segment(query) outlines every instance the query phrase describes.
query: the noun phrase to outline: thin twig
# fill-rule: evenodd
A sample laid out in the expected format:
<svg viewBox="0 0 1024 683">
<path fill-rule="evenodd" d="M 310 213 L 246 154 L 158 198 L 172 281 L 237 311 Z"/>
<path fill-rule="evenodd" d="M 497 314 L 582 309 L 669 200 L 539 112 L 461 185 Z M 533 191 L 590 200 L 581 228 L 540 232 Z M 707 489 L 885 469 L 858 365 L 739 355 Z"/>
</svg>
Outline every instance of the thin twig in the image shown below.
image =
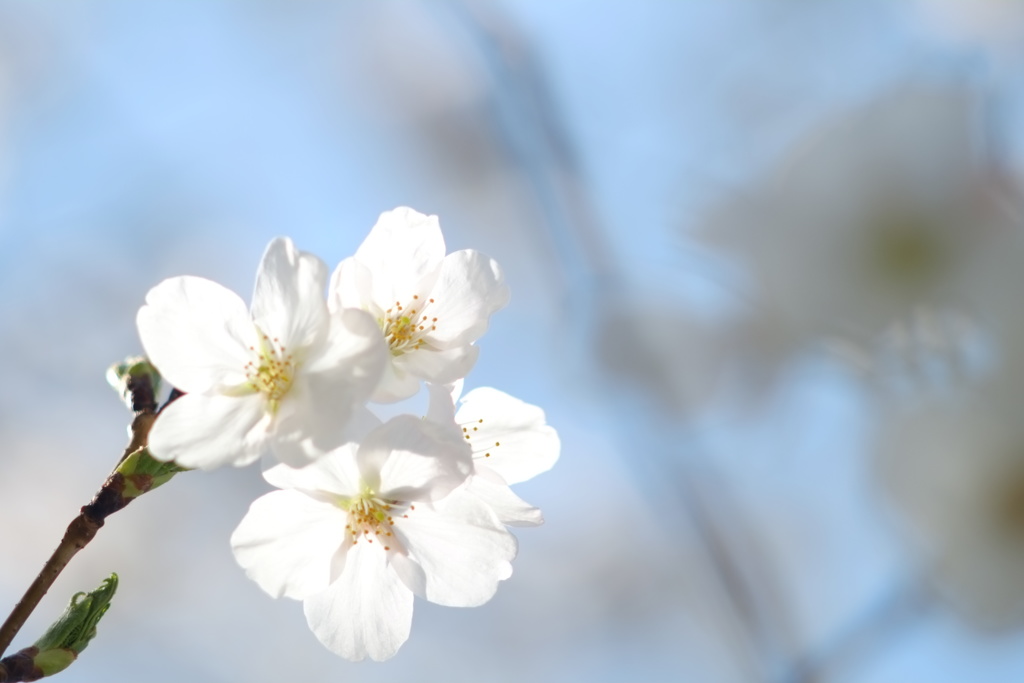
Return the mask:
<svg viewBox="0 0 1024 683">
<path fill-rule="evenodd" d="M 851 624 L 817 650 L 796 661 L 785 679 L 786 683 L 822 683 L 831 679 L 837 671 L 849 676 L 851 663 L 864 660 L 866 653 L 891 645 L 896 642 L 895 636 L 909 633 L 911 626 L 922 623 L 924 617 L 930 614 L 934 601 L 927 582 L 919 577 L 915 577 L 911 580 L 899 583 Z"/>
<path fill-rule="evenodd" d="M 6 651 L 21 628 L 71 559 L 92 540 L 109 515 L 125 507 L 132 499 L 124 497 L 125 477 L 115 470 L 107 479 L 89 504 L 82 507 L 79 515 L 71 521 L 60 543 L 35 579 L 0 628 L 0 656 Z M 148 378 L 130 378 L 128 388 L 135 413 L 130 432 L 130 440 L 118 464 L 133 453 L 146 446 L 150 429 L 158 413 L 152 386 Z"/>
</svg>

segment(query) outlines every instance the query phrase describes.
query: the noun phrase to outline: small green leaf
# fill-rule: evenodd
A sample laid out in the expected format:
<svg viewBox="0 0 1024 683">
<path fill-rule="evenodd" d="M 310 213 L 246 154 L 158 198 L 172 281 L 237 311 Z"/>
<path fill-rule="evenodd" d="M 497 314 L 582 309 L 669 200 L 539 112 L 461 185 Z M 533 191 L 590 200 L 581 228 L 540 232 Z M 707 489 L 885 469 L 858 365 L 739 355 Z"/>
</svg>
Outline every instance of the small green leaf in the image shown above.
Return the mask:
<svg viewBox="0 0 1024 683">
<path fill-rule="evenodd" d="M 108 609 L 118 584 L 118 576 L 112 573 L 96 590 L 88 593 L 82 592 L 75 594 L 61 616 L 34 645 L 40 652 L 35 658 L 37 665 L 41 667 L 40 658 L 55 665 L 66 660 L 66 656 L 58 651 L 69 650 L 76 656 L 82 652 L 95 635 L 98 622 Z M 65 663 L 65 668 L 73 658 Z"/>
</svg>

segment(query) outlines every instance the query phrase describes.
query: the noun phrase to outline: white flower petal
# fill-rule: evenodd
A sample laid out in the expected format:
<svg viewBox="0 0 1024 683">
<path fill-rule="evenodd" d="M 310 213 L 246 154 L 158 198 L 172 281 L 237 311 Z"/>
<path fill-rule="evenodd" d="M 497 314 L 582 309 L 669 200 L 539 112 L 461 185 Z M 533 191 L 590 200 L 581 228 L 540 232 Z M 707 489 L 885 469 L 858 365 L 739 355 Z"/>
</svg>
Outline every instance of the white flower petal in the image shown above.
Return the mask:
<svg viewBox="0 0 1024 683">
<path fill-rule="evenodd" d="M 258 459 L 264 449 L 267 433 L 267 419 L 262 395 L 254 394 L 246 396 L 235 396 L 188 394 L 182 396 L 162 410 L 156 420 L 149 435 L 149 451 L 155 459 L 167 461 L 172 460 L 184 467 L 208 470 L 224 465 L 245 466 Z"/>
<path fill-rule="evenodd" d="M 381 380 L 374 393 L 371 400 L 377 403 L 392 403 L 412 397 L 419 391 L 421 378 L 407 372 L 404 363 L 399 363 L 395 357 L 391 357 L 385 364 Z"/>
<path fill-rule="evenodd" d="M 264 470 L 263 475 L 266 481 L 278 488 L 299 490 L 309 494 L 324 492 L 345 496 L 352 496 L 358 494 L 361 488 L 359 471 L 356 462 L 356 452 L 358 445 L 354 443 L 347 443 L 325 455 L 309 466 L 296 469 L 283 464 Z"/>
<path fill-rule="evenodd" d="M 370 233 L 358 249 L 354 257 L 369 270 L 373 277 L 371 299 L 384 310 L 397 301 L 408 303 L 414 294 L 426 294 L 430 289 L 445 256 L 445 245 L 437 217 L 424 215 L 406 207 L 400 207 L 394 210 L 382 213 Z"/>
<path fill-rule="evenodd" d="M 364 405 L 356 407 L 345 429 L 345 442 L 360 442 L 365 439 L 367 435 L 383 423 L 376 415 Z"/>
<path fill-rule="evenodd" d="M 326 328 L 327 310 L 324 294 L 326 282 L 326 266 L 316 257 L 311 254 L 300 252 L 288 238 L 276 238 L 268 245 L 258 269 L 251 310 L 254 323 L 266 334 L 288 348 L 306 347 L 319 341 Z"/>
<path fill-rule="evenodd" d="M 436 350 L 424 347 L 392 359 L 396 374 L 404 371 L 415 377 L 437 384 L 449 384 L 465 377 L 473 367 L 479 355 L 479 347 L 469 344 L 444 350 Z"/>
<path fill-rule="evenodd" d="M 419 506 L 408 514 L 408 518 L 396 519 L 395 532 L 416 562 L 424 569 L 423 597 L 437 604 L 463 607 L 476 606 L 487 602 L 497 590 L 497 584 L 511 575 L 511 562 L 517 551 L 516 540 L 482 501 L 461 489 L 455 491 L 431 509 L 427 506 Z"/>
<path fill-rule="evenodd" d="M 358 544 L 350 548 L 342 574 L 327 590 L 304 600 L 304 609 L 307 622 L 315 635 L 329 650 L 349 660 L 358 661 L 368 656 L 378 662 L 390 658 L 408 638 L 411 626 L 413 607 L 413 594 L 387 566 L 385 553 L 379 548 L 364 544 Z"/>
<path fill-rule="evenodd" d="M 388 355 L 379 327 L 371 315 L 361 310 L 348 308 L 335 311 L 330 317 L 327 337 L 306 360 L 304 370 L 308 373 L 331 373 L 360 392 L 361 396 L 368 396 L 377 384 Z"/>
<path fill-rule="evenodd" d="M 388 553 L 389 568 L 394 571 L 405 586 L 415 595 L 424 596 L 426 588 L 426 576 L 422 567 L 413 559 L 407 555 L 404 549 L 400 552 L 393 550 Z"/>
<path fill-rule="evenodd" d="M 329 307 L 332 312 L 344 308 L 355 308 L 366 311 L 377 317 L 381 315 L 382 311 L 372 298 L 373 275 L 367 267 L 353 256 L 345 259 L 338 265 L 331 277 L 329 289 Z"/>
<path fill-rule="evenodd" d="M 462 443 L 423 420 L 409 415 L 399 415 L 369 434 L 360 446 L 357 455 L 362 481 L 385 497 L 403 500 L 435 500 L 444 496 L 463 483 L 471 471 L 472 465 L 468 449 Z"/>
<path fill-rule="evenodd" d="M 231 545 L 236 560 L 249 577 L 271 596 L 303 599 L 326 589 L 329 585 L 332 560 L 339 549 L 348 545 L 344 528 L 346 515 L 343 510 L 297 491 L 275 491 L 256 499 L 231 537 Z"/>
<path fill-rule="evenodd" d="M 324 453 L 340 445 L 350 433 L 350 420 L 354 411 L 368 399 L 378 384 L 387 358 L 387 352 L 379 331 L 368 314 L 354 309 L 342 309 L 331 316 L 330 336 L 325 344 L 315 350 L 316 354 L 300 367 L 287 393 L 280 402 L 271 447 L 282 462 L 298 467 L 308 464 Z"/>
<path fill-rule="evenodd" d="M 444 258 L 439 276 L 430 295 L 434 302 L 430 309 L 430 317 L 437 317 L 436 328 L 428 336 L 430 343 L 440 348 L 450 348 L 467 344 L 479 339 L 486 331 L 490 315 L 504 307 L 509 301 L 509 290 L 505 285 L 501 270 L 496 261 L 474 250 L 463 250 L 448 255 Z"/>
<path fill-rule="evenodd" d="M 165 280 L 150 290 L 146 298 L 146 304 L 138 311 L 137 324 L 141 341 L 146 354 L 167 381 L 179 389 L 191 393 L 202 392 L 214 387 L 232 387 L 246 383 L 244 367 L 249 358 L 248 347 L 256 343 L 257 335 L 244 302 L 235 293 L 212 281 L 197 277 L 178 277 Z"/>
<path fill-rule="evenodd" d="M 444 384 L 428 383 L 427 387 L 429 399 L 427 412 L 425 419 L 439 426 L 450 425 L 455 430 L 455 404 L 462 390 L 463 383 L 461 380 L 453 384 Z"/>
<path fill-rule="evenodd" d="M 514 526 L 536 526 L 543 523 L 543 516 L 539 509 L 527 503 L 520 498 L 497 475 L 487 476 L 491 474 L 483 470 L 470 477 L 465 486 L 466 490 L 479 498 L 493 510 L 503 524 Z"/>
<path fill-rule="evenodd" d="M 543 410 L 493 388 L 481 387 L 466 393 L 456 414 L 456 421 L 466 428 L 474 459 L 501 475 L 507 483 L 512 484 L 527 480 L 551 468 L 559 458 L 560 442 L 555 430 L 546 424 Z"/>
</svg>

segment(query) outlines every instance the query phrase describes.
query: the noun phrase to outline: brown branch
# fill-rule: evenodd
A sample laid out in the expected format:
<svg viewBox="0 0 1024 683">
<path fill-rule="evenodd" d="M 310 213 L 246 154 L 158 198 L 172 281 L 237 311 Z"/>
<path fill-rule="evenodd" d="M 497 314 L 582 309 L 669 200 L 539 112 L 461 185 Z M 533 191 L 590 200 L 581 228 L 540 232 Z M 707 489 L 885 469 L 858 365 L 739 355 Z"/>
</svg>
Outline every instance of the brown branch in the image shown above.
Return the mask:
<svg viewBox="0 0 1024 683">
<path fill-rule="evenodd" d="M 123 475 L 115 470 L 106 480 L 89 504 L 82 507 L 79 515 L 71 521 L 60 543 L 35 579 L 0 628 L 0 656 L 6 651 L 25 622 L 71 559 L 94 538 L 97 532 L 103 525 L 107 516 L 125 507 L 134 497 L 124 497 L 126 481 Z M 132 423 L 130 440 L 118 464 L 146 445 L 150 429 L 157 415 L 157 409 L 152 384 L 147 377 L 131 377 L 127 382 L 135 417 Z"/>
</svg>

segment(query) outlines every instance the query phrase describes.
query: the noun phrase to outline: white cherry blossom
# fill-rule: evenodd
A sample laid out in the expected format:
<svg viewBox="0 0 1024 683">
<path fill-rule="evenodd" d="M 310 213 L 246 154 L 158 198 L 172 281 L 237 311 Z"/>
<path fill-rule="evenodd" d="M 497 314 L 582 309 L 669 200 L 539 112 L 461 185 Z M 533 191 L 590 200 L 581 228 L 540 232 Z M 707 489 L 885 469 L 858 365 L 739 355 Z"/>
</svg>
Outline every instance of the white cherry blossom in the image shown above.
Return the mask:
<svg viewBox="0 0 1024 683">
<path fill-rule="evenodd" d="M 358 308 L 368 312 L 375 318 L 390 350 L 390 362 L 386 365 L 384 377 L 372 400 L 379 402 L 390 402 L 407 398 L 418 392 L 421 380 L 444 384 L 464 378 L 476 361 L 479 348 L 473 344 L 486 331 L 490 315 L 506 305 L 509 295 L 500 267 L 493 259 L 473 250 L 464 250 L 445 255 L 446 248 L 437 217 L 424 215 L 404 206 L 382 214 L 354 256 L 342 261 L 332 276 L 330 302 L 332 308 Z"/>
<path fill-rule="evenodd" d="M 372 659 L 381 660 L 391 657 L 409 636 L 414 594 L 446 606 L 477 606 L 491 599 L 499 581 L 509 577 L 517 542 L 487 505 L 461 487 L 472 467 L 465 445 L 425 420 L 401 414 L 374 430 L 359 444 L 349 442 L 303 470 L 279 466 L 265 472 L 266 480 L 281 489 L 257 499 L 230 539 L 236 559 L 250 577 L 268 594 L 303 600 L 307 622 L 318 639 L 332 651 L 350 660 Z"/>
<path fill-rule="evenodd" d="M 474 470 L 464 487 L 488 504 L 505 524 L 519 526 L 539 525 L 543 522 L 540 510 L 528 504 L 511 491 L 509 485 L 525 481 L 550 469 L 559 458 L 560 442 L 555 430 L 547 424 L 543 410 L 490 387 L 475 388 L 462 398 L 457 412 L 454 407 L 462 389 L 462 381 L 452 386 L 429 385 L 430 399 L 429 420 L 455 432 L 458 437 L 464 440 L 472 455 Z"/>
<path fill-rule="evenodd" d="M 911 84 L 837 117 L 803 140 L 770 176 L 710 213 L 697 237 L 732 254 L 749 276 L 749 302 L 759 310 L 755 321 L 761 335 L 742 329 L 745 339 L 760 338 L 768 328 L 775 347 L 766 357 L 780 358 L 833 339 L 868 349 L 883 335 L 906 322 L 919 311 L 966 311 L 978 305 L 975 283 L 1017 231 L 1019 220 L 1012 206 L 1016 194 L 996 159 L 980 142 L 985 139 L 985 105 L 977 92 L 965 87 L 942 87 Z"/>
<path fill-rule="evenodd" d="M 1024 425 L 1019 416 L 1020 392 L 1006 394 L 1003 387 L 984 385 L 977 389 L 914 404 L 912 408 L 888 412 L 880 430 L 876 465 L 885 489 L 915 550 L 919 551 L 931 581 L 941 596 L 974 624 L 987 628 L 1019 625 L 1024 619 Z"/>
<path fill-rule="evenodd" d="M 278 238 L 269 243 L 258 270 L 251 311 L 235 293 L 210 280 L 192 276 L 169 278 L 150 290 L 137 318 L 140 339 L 149 359 L 169 382 L 185 393 L 161 412 L 149 436 L 149 451 L 160 460 L 173 460 L 184 467 L 210 469 L 227 464 L 242 466 L 255 461 L 268 448 L 281 462 L 301 466 L 342 442 L 348 416 L 367 399 L 379 381 L 386 355 L 375 321 L 363 311 L 339 309 L 329 313 L 325 300 L 326 266 L 315 256 L 298 251 L 288 238 Z"/>
</svg>

